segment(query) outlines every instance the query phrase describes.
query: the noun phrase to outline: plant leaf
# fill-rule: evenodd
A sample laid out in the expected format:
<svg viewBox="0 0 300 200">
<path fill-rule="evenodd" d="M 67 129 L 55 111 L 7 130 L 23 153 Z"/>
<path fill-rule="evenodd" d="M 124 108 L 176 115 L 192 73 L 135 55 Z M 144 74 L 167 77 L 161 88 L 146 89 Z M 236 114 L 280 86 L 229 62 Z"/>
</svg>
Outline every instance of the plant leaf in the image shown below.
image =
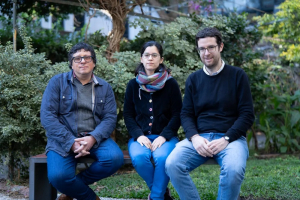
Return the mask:
<svg viewBox="0 0 300 200">
<path fill-rule="evenodd" d="M 280 152 L 282 153 L 286 153 L 287 149 L 287 147 L 286 146 L 282 146 L 281 148 L 280 146 Z"/>
<path fill-rule="evenodd" d="M 294 125 L 297 124 L 300 118 L 300 112 L 298 111 L 292 111 L 291 114 L 292 114 L 291 117 L 291 127 L 292 127 L 296 126 Z"/>
</svg>

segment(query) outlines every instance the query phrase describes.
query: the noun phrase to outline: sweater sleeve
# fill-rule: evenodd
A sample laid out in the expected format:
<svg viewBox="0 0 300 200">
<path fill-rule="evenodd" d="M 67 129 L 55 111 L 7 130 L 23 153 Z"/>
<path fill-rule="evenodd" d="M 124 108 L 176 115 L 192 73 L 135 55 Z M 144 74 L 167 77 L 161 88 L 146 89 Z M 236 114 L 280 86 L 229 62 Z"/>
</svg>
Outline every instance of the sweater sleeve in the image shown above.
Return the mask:
<svg viewBox="0 0 300 200">
<path fill-rule="evenodd" d="M 169 140 L 176 135 L 181 123 L 180 118 L 180 114 L 182 106 L 182 99 L 180 89 L 175 79 L 171 79 L 172 83 L 171 86 L 172 92 L 169 98 L 171 98 L 171 116 L 172 116 L 168 124 L 163 130 L 160 135 L 167 139 L 168 140 Z"/>
<path fill-rule="evenodd" d="M 123 113 L 125 124 L 130 135 L 136 140 L 139 136 L 144 135 L 142 130 L 137 123 L 135 118 L 137 114 L 136 115 L 135 106 L 133 100 L 134 99 L 134 95 L 133 90 L 134 92 L 134 86 L 132 81 L 130 81 L 127 86 L 125 94 L 124 104 Z"/>
<path fill-rule="evenodd" d="M 194 108 L 194 103 L 192 95 L 193 93 L 193 86 L 191 78 L 191 74 L 186 81 L 185 87 L 185 91 L 182 109 L 181 112 L 181 121 L 183 128 L 185 132 L 186 138 L 190 139 L 193 135 L 198 134 L 196 123 L 196 120 Z"/>
<path fill-rule="evenodd" d="M 238 106 L 237 104 L 238 110 L 238 117 L 234 123 L 231 127 L 226 133 L 225 135 L 229 137 L 230 138 L 229 142 L 236 140 L 242 136 L 252 125 L 254 121 L 254 114 L 252 97 L 249 83 L 248 78 L 246 74 L 242 69 L 241 73 L 238 78 L 237 85 L 237 97 Z"/>
</svg>

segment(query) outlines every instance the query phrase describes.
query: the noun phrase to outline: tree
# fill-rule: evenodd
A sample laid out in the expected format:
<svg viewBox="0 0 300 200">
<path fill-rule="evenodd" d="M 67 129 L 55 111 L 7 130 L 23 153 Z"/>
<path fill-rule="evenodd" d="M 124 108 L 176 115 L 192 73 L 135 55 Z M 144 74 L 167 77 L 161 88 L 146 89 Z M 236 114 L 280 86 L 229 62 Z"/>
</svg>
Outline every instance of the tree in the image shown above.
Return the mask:
<svg viewBox="0 0 300 200">
<path fill-rule="evenodd" d="M 86 9 L 89 8 L 97 8 L 102 9 L 108 11 L 112 18 L 113 28 L 107 38 L 109 43 L 108 47 L 106 51 L 106 55 L 107 59 L 111 62 L 112 62 L 116 61 L 112 57 L 113 53 L 120 50 L 120 43 L 123 36 L 125 32 L 125 23 L 127 16 L 129 12 L 133 11 L 134 8 L 139 5 L 142 10 L 142 4 L 145 3 L 145 0 L 126 1 L 127 0 L 86 0 L 86 3 L 82 3 L 82 4 Z"/>
<path fill-rule="evenodd" d="M 37 16 L 41 17 L 45 17 L 50 15 L 50 12 L 54 18 L 66 18 L 69 13 L 80 13 L 84 10 L 80 7 L 76 6 L 65 5 L 51 2 L 40 1 L 34 0 L 17 0 L 17 13 L 27 13 L 30 18 L 27 19 L 28 23 L 29 22 L 33 19 L 31 18 Z M 7 18 L 12 18 L 13 12 L 13 4 L 14 0 L 0 0 L 0 11 L 3 15 L 7 15 L 9 17 Z"/>
</svg>

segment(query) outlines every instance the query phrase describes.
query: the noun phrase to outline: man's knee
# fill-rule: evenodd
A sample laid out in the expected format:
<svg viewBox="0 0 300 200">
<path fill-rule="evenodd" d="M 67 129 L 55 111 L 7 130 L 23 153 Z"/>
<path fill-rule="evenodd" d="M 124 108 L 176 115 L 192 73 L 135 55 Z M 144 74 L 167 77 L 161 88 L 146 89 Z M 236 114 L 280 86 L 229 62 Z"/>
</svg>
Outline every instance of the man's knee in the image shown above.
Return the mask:
<svg viewBox="0 0 300 200">
<path fill-rule="evenodd" d="M 175 155 L 171 153 L 166 160 L 165 165 L 165 170 L 168 176 L 172 176 L 173 174 L 177 174 L 180 169 L 179 159 L 178 161 L 176 157 L 177 156 L 172 156 Z"/>
<path fill-rule="evenodd" d="M 115 166 L 115 168 L 119 169 L 124 163 L 124 156 L 121 150 L 116 152 L 115 153 L 112 157 L 112 161 L 114 166 Z"/>
<path fill-rule="evenodd" d="M 238 182 L 243 181 L 245 173 L 245 170 L 246 166 L 244 165 L 234 164 L 233 162 L 233 164 L 225 166 L 224 167 L 221 171 L 223 171 L 223 174 L 226 174 L 226 177 L 228 177 L 228 181 L 231 183 L 235 183 L 236 181 Z"/>
<path fill-rule="evenodd" d="M 100 161 L 100 163 L 108 161 L 110 164 L 111 162 L 112 167 L 116 168 L 120 168 L 124 163 L 124 157 L 123 153 L 117 144 L 110 138 L 109 138 L 101 145 L 105 147 L 105 150 L 98 149 L 100 150 L 96 153 L 98 158 Z"/>
<path fill-rule="evenodd" d="M 71 185 L 75 182 L 76 178 L 75 174 L 68 173 L 67 171 L 61 170 L 59 171 L 54 172 L 56 173 L 48 173 L 48 178 L 51 184 L 52 184 L 57 187 L 59 187 L 59 185 Z"/>
<path fill-rule="evenodd" d="M 124 163 L 124 157 L 122 152 L 119 148 L 117 151 L 117 149 L 112 152 L 111 153 L 109 158 L 108 158 L 110 161 L 111 167 L 110 167 L 113 172 L 117 171 Z"/>
</svg>

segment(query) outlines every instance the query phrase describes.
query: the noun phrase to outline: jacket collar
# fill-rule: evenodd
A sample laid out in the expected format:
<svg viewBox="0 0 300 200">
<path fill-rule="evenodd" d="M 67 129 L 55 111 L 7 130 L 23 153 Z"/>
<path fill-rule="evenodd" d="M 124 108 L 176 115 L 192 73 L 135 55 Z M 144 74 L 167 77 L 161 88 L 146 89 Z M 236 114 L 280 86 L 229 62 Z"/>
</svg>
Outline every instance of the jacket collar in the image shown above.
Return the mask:
<svg viewBox="0 0 300 200">
<path fill-rule="evenodd" d="M 103 85 L 103 80 L 99 78 L 93 74 L 92 77 L 92 79 L 96 86 L 97 85 Z M 72 69 L 70 72 L 69 70 L 67 77 L 68 75 L 68 80 L 72 82 L 73 83 L 74 82 L 74 78 L 73 73 L 74 73 Z"/>
</svg>

